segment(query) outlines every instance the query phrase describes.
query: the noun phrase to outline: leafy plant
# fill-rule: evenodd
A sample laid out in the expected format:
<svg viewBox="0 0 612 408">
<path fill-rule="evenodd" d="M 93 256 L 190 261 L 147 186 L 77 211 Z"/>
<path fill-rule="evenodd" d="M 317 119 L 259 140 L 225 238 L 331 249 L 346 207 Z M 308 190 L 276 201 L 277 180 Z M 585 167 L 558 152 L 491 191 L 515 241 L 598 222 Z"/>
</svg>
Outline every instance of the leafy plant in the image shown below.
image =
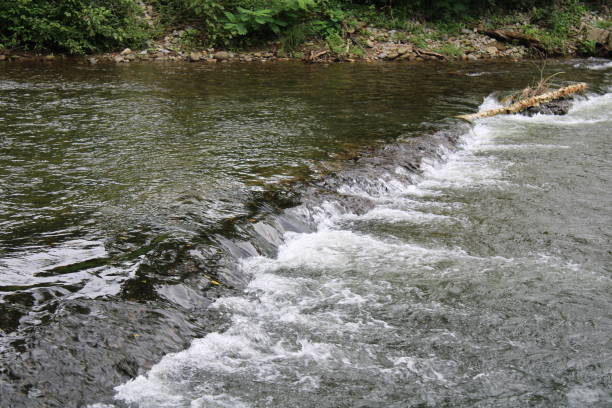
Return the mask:
<svg viewBox="0 0 612 408">
<path fill-rule="evenodd" d="M 312 25 L 309 23 L 302 23 L 289 27 L 281 38 L 281 49 L 289 53 L 294 53 L 295 50 L 311 36 L 313 35 L 314 31 Z"/>
<path fill-rule="evenodd" d="M 346 44 L 343 38 L 337 33 L 333 33 L 327 36 L 325 40 L 328 47 L 332 52 L 336 54 L 341 55 L 345 54 L 346 50 Z"/>
<path fill-rule="evenodd" d="M 595 54 L 597 49 L 596 42 L 592 40 L 584 40 L 579 43 L 578 48 L 580 52 L 581 53 L 587 55 L 593 55 Z"/>
<path fill-rule="evenodd" d="M 191 27 L 185 29 L 180 38 L 181 48 L 188 51 L 194 50 L 202 45 L 202 33 L 198 29 Z"/>
<path fill-rule="evenodd" d="M 10 48 L 21 47 L 28 49 L 48 49 L 76 54 L 107 50 L 122 46 L 138 46 L 143 44 L 147 37 L 146 25 L 140 17 L 141 10 L 134 0 L 109 0 L 102 3 L 85 0 L 70 0 L 59 2 L 53 2 L 42 0 L 16 0 L 0 2 L 0 42 Z"/>
<path fill-rule="evenodd" d="M 202 32 L 205 33 L 206 41 L 209 45 L 214 45 L 221 42 L 227 42 L 225 31 L 223 27 L 222 15 L 224 11 L 224 8 L 221 4 L 214 0 L 186 0 L 188 9 L 198 18 Z"/>
<path fill-rule="evenodd" d="M 231 36 L 243 36 L 255 32 L 268 30 L 277 35 L 281 34 L 281 29 L 298 22 L 303 15 L 311 10 L 316 4 L 314 0 L 276 0 L 267 8 L 251 10 L 241 7 L 237 7 L 235 12 L 224 11 L 225 19 L 224 27 Z"/>
</svg>

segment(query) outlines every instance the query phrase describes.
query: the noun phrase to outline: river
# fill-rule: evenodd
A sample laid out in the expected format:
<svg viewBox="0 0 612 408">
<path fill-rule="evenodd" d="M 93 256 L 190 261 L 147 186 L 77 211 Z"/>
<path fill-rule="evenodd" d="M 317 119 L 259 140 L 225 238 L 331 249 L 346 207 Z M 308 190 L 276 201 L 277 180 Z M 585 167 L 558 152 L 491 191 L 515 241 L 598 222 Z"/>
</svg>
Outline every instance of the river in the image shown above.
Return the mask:
<svg viewBox="0 0 612 408">
<path fill-rule="evenodd" d="M 583 407 L 612 405 L 612 259 L 611 250 L 612 210 L 612 66 L 603 60 L 548 61 L 545 72 L 565 71 L 556 79 L 588 82 L 588 95 L 574 102 L 568 116 L 512 116 L 483 119 L 471 127 L 450 117 L 497 105 L 497 93 L 521 88 L 540 75 L 532 63 L 366 64 L 313 65 L 285 64 L 84 66 L 65 63 L 0 66 L 0 407 Z"/>
</svg>

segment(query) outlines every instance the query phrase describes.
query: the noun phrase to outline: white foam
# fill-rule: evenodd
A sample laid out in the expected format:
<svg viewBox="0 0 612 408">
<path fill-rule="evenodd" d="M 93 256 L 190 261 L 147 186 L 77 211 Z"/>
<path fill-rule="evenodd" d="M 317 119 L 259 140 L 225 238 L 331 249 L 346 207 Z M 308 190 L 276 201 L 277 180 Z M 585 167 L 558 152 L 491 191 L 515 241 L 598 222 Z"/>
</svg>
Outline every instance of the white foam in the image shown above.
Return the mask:
<svg viewBox="0 0 612 408">
<path fill-rule="evenodd" d="M 595 64 L 591 65 L 588 65 L 587 68 L 591 70 L 605 70 L 612 69 L 612 61 L 607 61 L 609 62 Z"/>
<path fill-rule="evenodd" d="M 379 222 L 392 223 L 408 222 L 418 224 L 428 224 L 434 222 L 458 222 L 459 220 L 453 217 L 409 209 L 400 209 L 384 207 L 379 206 L 361 216 L 351 215 L 345 218 L 356 220 L 375 220 Z"/>
</svg>

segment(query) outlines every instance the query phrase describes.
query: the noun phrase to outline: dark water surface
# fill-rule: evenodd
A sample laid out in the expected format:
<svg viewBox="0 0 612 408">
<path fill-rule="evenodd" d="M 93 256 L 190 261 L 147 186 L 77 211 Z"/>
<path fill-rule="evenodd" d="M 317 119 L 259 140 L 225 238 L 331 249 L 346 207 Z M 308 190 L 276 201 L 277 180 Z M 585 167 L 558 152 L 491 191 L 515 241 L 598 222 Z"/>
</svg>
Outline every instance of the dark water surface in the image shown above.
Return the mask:
<svg viewBox="0 0 612 408">
<path fill-rule="evenodd" d="M 549 71 L 566 71 L 562 78 L 589 82 L 589 99 L 577 101 L 568 116 L 489 118 L 470 128 L 448 117 L 495 105 L 491 92 L 519 89 L 532 80 L 536 71 L 530 62 L 469 65 L 403 64 L 310 66 L 297 64 L 80 66 L 0 64 L 0 407 L 8 407 L 502 407 L 603 407 L 612 405 L 612 287 L 611 283 L 612 175 L 612 69 L 602 61 L 565 61 L 548 64 Z M 420 166 L 408 165 L 395 148 L 409 149 L 413 140 L 442 131 L 454 135 L 443 147 L 424 141 Z"/>
</svg>

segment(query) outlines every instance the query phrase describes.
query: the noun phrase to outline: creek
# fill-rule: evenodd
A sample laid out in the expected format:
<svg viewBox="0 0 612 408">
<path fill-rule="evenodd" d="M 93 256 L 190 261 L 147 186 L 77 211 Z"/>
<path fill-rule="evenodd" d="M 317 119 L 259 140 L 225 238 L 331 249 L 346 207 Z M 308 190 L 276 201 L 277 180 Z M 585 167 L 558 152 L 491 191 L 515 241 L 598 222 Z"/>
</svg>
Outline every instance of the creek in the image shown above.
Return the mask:
<svg viewBox="0 0 612 408">
<path fill-rule="evenodd" d="M 589 83 L 589 93 L 574 102 L 568 114 L 485 118 L 471 127 L 450 117 L 497 105 L 496 93 L 522 88 L 539 75 L 531 62 L 504 62 L 441 64 L 345 64 L 331 65 L 271 64 L 83 66 L 67 64 L 0 65 L 0 407 L 9 407 L 463 407 L 603 407 L 612 405 L 612 258 L 611 254 L 612 200 L 612 71 L 609 62 L 597 60 L 549 61 L 546 72 L 565 71 L 561 78 Z"/>
</svg>

